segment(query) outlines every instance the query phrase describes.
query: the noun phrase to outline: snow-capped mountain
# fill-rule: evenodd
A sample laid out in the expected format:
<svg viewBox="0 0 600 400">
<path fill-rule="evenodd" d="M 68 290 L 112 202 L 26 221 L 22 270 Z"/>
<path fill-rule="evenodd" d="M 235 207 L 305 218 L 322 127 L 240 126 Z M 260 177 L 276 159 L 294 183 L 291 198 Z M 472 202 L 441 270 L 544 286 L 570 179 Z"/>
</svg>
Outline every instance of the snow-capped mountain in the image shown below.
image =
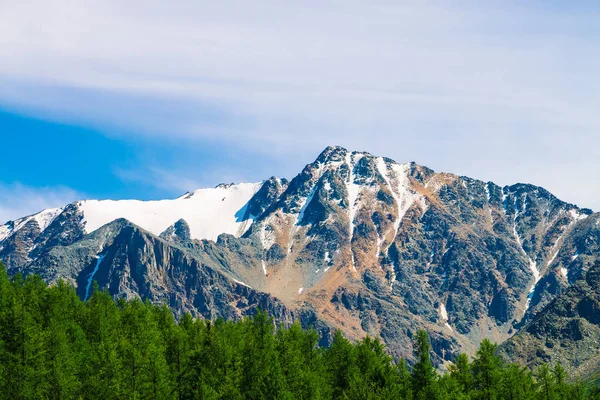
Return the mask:
<svg viewBox="0 0 600 400">
<path fill-rule="evenodd" d="M 84 233 L 91 233 L 106 224 L 120 218 L 126 219 L 155 235 L 159 235 L 181 218 L 189 222 L 191 238 L 216 240 L 219 234 L 225 233 L 241 236 L 257 216 L 251 215 L 248 209 L 248 202 L 260 188 L 263 183 L 242 183 L 240 184 L 220 185 L 215 188 L 197 190 L 172 200 L 147 201 L 131 200 L 87 200 L 74 203 L 82 217 L 81 222 Z M 31 223 L 36 222 L 40 234 L 65 210 L 62 208 L 43 210 L 43 211 L 7 224 L 0 227 L 0 242 Z"/>
<path fill-rule="evenodd" d="M 369 334 L 381 337 L 395 355 L 412 356 L 411 338 L 418 328 L 428 329 L 439 363 L 459 351 L 471 351 L 484 336 L 503 342 L 598 260 L 598 214 L 561 201 L 542 188 L 523 184 L 504 187 L 446 173 L 438 173 L 414 163 L 403 164 L 362 152 L 351 152 L 339 147 L 329 147 L 292 180 L 271 178 L 257 184 L 221 185 L 212 189 L 201 189 L 170 201 L 82 201 L 10 222 L 0 228 L 0 256 L 11 272 L 38 273 L 51 282 L 63 277 L 77 286 L 81 298 L 87 297 L 93 279 L 116 296 L 140 297 L 167 302 L 176 313 L 188 312 L 209 318 L 239 316 L 262 304 L 282 320 L 299 319 L 303 324 L 317 327 L 325 339 L 330 329 L 340 328 L 353 339 Z"/>
</svg>

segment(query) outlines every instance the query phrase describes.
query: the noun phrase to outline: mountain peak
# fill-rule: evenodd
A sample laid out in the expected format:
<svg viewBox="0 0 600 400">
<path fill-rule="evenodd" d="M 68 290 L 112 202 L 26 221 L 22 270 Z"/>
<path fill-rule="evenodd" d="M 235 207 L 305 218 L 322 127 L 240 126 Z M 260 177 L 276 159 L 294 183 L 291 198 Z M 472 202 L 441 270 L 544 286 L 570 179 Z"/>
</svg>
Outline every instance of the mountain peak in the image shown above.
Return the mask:
<svg viewBox="0 0 600 400">
<path fill-rule="evenodd" d="M 342 161 L 348 152 L 348 150 L 340 146 L 328 146 L 323 150 L 317 158 L 315 162 L 325 164 L 327 163 L 332 162 Z"/>
</svg>

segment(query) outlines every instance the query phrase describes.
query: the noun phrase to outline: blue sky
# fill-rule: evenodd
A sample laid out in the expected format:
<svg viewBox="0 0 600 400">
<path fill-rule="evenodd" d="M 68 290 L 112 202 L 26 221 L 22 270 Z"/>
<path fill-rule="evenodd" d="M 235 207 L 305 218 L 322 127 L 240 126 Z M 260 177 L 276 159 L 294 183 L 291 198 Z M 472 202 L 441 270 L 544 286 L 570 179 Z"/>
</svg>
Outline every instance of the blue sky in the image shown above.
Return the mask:
<svg viewBox="0 0 600 400">
<path fill-rule="evenodd" d="M 596 79 L 600 66 L 600 4 L 590 1 L 561 2 L 471 1 L 328 1 L 282 2 L 266 0 L 249 3 L 178 1 L 167 4 L 159 0 L 105 1 L 38 0 L 0 5 L 0 132 L 3 154 L 0 160 L 0 221 L 80 198 L 169 198 L 198 187 L 213 186 L 221 182 L 257 181 L 273 175 L 291 177 L 328 145 L 334 144 L 387 156 L 402 162 L 413 160 L 430 167 L 503 184 L 529 182 L 546 187 L 562 199 L 600 210 L 600 80 Z"/>
</svg>

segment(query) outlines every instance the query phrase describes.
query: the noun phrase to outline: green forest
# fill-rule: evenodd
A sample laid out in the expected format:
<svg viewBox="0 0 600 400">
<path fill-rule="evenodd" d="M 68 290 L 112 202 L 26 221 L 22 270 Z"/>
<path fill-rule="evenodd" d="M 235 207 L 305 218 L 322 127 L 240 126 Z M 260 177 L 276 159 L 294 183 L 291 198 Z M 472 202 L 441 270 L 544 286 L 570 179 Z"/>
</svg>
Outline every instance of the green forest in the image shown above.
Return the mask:
<svg viewBox="0 0 600 400">
<path fill-rule="evenodd" d="M 137 301 L 114 300 L 107 292 L 95 291 L 88 301 L 81 301 L 70 284 L 62 282 L 49 286 L 38 276 L 10 277 L 0 265 L 0 398 L 7 399 L 431 399 L 567 399 L 600 398 L 591 387 L 571 382 L 560 364 L 542 366 L 534 371 L 512 364 L 507 364 L 495 355 L 496 345 L 485 339 L 474 357 L 460 355 L 445 374 L 438 373 L 432 364 L 427 333 L 421 330 L 415 337 L 415 362 L 410 368 L 404 360 L 395 363 L 379 340 L 367 337 L 356 343 L 350 342 L 337 332 L 330 347 L 318 347 L 319 336 L 312 330 L 304 330 L 297 324 L 287 327 L 277 327 L 271 317 L 258 310 L 255 316 L 237 321 L 208 321 L 184 315 L 178 322 L 167 307 Z"/>
</svg>

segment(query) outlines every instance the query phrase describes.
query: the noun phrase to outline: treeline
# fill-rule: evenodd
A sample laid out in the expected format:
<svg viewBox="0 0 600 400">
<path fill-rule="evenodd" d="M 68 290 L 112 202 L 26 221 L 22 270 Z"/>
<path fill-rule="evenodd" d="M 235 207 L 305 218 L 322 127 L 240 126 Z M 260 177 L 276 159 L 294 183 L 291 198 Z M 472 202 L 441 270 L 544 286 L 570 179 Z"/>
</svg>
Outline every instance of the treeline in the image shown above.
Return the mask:
<svg viewBox="0 0 600 400">
<path fill-rule="evenodd" d="M 517 365 L 505 365 L 495 354 L 496 346 L 485 340 L 473 360 L 462 354 L 444 375 L 438 374 L 431 363 L 429 343 L 425 331 L 416 337 L 417 361 L 410 369 L 404 361 L 395 364 L 380 341 L 368 338 L 353 344 L 337 333 L 330 348 L 319 348 L 317 332 L 296 326 L 276 329 L 272 319 L 262 312 L 238 322 L 193 320 L 188 314 L 177 322 L 168 308 L 135 301 L 115 301 L 105 292 L 96 291 L 88 301 L 80 301 L 71 285 L 63 282 L 48 287 L 38 276 L 9 278 L 0 266 L 0 398 L 9 399 L 425 399 L 565 399 L 597 398 L 595 394 L 580 385 L 568 383 L 566 373 L 559 365 L 542 367 L 534 373 Z"/>
</svg>

